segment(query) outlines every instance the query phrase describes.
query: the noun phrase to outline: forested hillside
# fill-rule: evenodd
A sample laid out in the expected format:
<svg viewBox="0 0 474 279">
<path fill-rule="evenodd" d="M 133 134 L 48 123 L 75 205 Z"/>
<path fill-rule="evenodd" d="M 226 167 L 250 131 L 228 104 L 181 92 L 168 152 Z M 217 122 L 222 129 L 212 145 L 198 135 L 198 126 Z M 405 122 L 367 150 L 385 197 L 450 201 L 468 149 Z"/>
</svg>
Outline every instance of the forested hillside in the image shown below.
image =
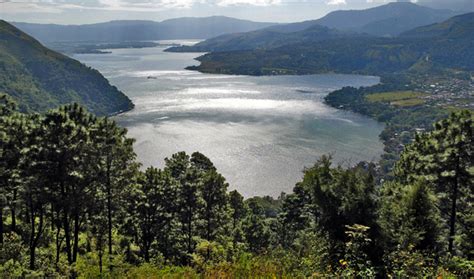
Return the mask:
<svg viewBox="0 0 474 279">
<path fill-rule="evenodd" d="M 459 13 L 448 10 L 434 9 L 408 2 L 393 2 L 385 5 L 363 10 L 347 10 L 335 11 L 316 21 L 316 23 L 328 27 L 343 30 L 349 30 L 379 36 L 396 36 L 405 31 L 421 26 L 441 22 Z"/>
<path fill-rule="evenodd" d="M 379 7 L 363 10 L 345 10 L 332 12 L 320 19 L 294 23 L 271 26 L 264 29 L 244 33 L 228 34 L 209 39 L 192 46 L 174 47 L 167 50 L 175 52 L 210 52 L 277 48 L 285 45 L 310 44 L 316 45 L 317 42 L 340 38 L 355 37 L 395 37 L 402 33 L 418 27 L 441 22 L 453 16 L 458 13 L 447 10 L 437 10 L 410 3 L 390 3 Z"/>
<path fill-rule="evenodd" d="M 0 276 L 4 278 L 36 277 L 125 278 L 160 277 L 213 278 L 286 277 L 351 277 L 364 278 L 387 277 L 409 278 L 457 277 L 468 278 L 474 275 L 472 186 L 474 182 L 472 159 L 474 150 L 473 115 L 468 111 L 459 112 L 435 124 L 431 132 L 420 134 L 406 148 L 397 164 L 392 181 L 378 182 L 376 165 L 362 162 L 354 166 L 334 166 L 329 156 L 324 156 L 305 169 L 302 181 L 296 184 L 291 194 L 283 194 L 276 200 L 269 197 L 245 199 L 230 186 L 208 158 L 197 152 L 191 155 L 181 152 L 166 158 L 163 170 L 150 167 L 141 171 L 126 131 L 110 120 L 93 116 L 77 105 L 70 105 L 49 111 L 43 115 L 19 113 L 10 99 L 3 94 L 0 98 L 0 151 L 2 158 L 0 169 Z"/>
<path fill-rule="evenodd" d="M 216 52 L 261 49 L 271 49 L 291 44 L 308 43 L 315 44 L 322 41 L 340 38 L 363 37 L 365 36 L 353 32 L 341 31 L 318 25 L 313 25 L 301 31 L 289 32 L 285 30 L 281 30 L 280 26 L 273 27 L 246 33 L 227 34 L 218 37 L 209 39 L 192 46 L 188 46 L 172 47 L 166 50 L 170 52 Z"/>
<path fill-rule="evenodd" d="M 450 39 L 474 40 L 474 34 L 473 30 L 474 22 L 474 12 L 469 13 L 453 17 L 441 23 L 424 26 L 410 30 L 401 34 L 400 37 L 421 38 L 432 38 L 434 37 Z"/>
<path fill-rule="evenodd" d="M 105 115 L 117 113 L 131 109 L 133 105 L 129 99 L 115 87 L 110 85 L 108 81 L 97 71 L 88 67 L 77 61 L 55 52 L 44 47 L 37 41 L 5 21 L 0 21 L 0 92 L 8 94 L 17 102 L 22 111 L 45 111 L 63 104 L 75 102 L 82 104 L 92 112 L 98 115 Z"/>
<path fill-rule="evenodd" d="M 289 41 L 286 45 L 269 49 L 258 49 L 241 51 L 213 52 L 197 58 L 202 62 L 200 66 L 189 68 L 210 73 L 241 74 L 259 75 L 278 74 L 309 74 L 335 72 L 340 73 L 355 73 L 379 75 L 412 70 L 417 71 L 433 71 L 452 68 L 462 70 L 470 71 L 474 70 L 474 43 L 472 36 L 474 29 L 474 13 L 455 17 L 445 22 L 430 26 L 413 30 L 398 38 L 381 38 L 361 37 L 326 40 L 316 43 L 293 43 Z"/>
</svg>

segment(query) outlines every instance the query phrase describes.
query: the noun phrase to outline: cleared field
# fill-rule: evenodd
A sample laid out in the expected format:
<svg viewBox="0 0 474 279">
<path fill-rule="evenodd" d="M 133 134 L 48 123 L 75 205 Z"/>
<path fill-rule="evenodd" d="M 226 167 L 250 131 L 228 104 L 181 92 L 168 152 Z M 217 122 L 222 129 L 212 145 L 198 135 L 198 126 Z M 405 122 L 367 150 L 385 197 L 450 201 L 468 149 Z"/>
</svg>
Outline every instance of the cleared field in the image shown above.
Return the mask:
<svg viewBox="0 0 474 279">
<path fill-rule="evenodd" d="M 397 101 L 391 102 L 391 105 L 405 107 L 416 106 L 421 105 L 425 103 L 425 100 L 416 98 L 412 99 L 408 99 Z"/>
<path fill-rule="evenodd" d="M 392 92 L 387 92 L 370 94 L 365 97 L 370 102 L 388 102 L 392 105 L 397 106 L 404 106 L 404 107 L 421 105 L 421 104 L 425 103 L 425 99 L 421 99 L 429 94 L 419 92 L 409 91 L 396 91 Z"/>
</svg>

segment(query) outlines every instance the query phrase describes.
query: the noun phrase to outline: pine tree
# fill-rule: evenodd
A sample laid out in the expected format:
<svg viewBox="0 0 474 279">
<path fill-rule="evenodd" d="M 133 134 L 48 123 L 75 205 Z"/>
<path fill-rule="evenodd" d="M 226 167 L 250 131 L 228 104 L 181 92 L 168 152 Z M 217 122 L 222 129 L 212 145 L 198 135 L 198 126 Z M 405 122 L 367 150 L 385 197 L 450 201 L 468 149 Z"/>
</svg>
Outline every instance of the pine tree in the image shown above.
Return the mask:
<svg viewBox="0 0 474 279">
<path fill-rule="evenodd" d="M 244 197 L 236 190 L 234 190 L 229 193 L 229 206 L 231 210 L 232 239 L 233 245 L 233 250 L 237 250 L 237 245 L 239 242 L 242 243 L 244 242 L 244 237 L 242 229 L 242 222 L 247 213 L 247 209 L 248 210 L 244 201 Z"/>
<path fill-rule="evenodd" d="M 474 138 L 473 133 L 474 129 L 472 112 L 464 111 L 459 113 L 453 113 L 450 117 L 435 124 L 432 132 L 416 136 L 415 141 L 406 147 L 396 167 L 396 175 L 403 183 L 411 183 L 420 179 L 430 181 L 434 186 L 435 193 L 441 197 L 440 206 L 448 227 L 448 252 L 454 253 L 454 242 L 458 228 L 463 230 L 472 231 L 472 228 L 467 228 L 459 223 L 466 224 L 465 218 L 458 218 L 462 216 L 468 216 L 472 210 L 472 201 L 474 178 L 473 164 L 474 150 Z"/>
<path fill-rule="evenodd" d="M 109 258 L 113 255 L 113 248 L 112 232 L 114 227 L 114 223 L 119 213 L 119 204 L 126 192 L 125 190 L 132 180 L 139 165 L 135 163 L 136 155 L 133 150 L 133 140 L 126 137 L 126 129 L 118 127 L 116 123 L 106 118 L 100 118 L 91 128 L 91 144 L 94 149 L 93 160 L 97 162 L 97 181 L 100 185 L 100 190 L 103 194 L 104 199 L 99 199 L 98 202 L 105 202 L 105 211 L 96 213 L 106 215 L 107 231 L 107 243 Z"/>
<path fill-rule="evenodd" d="M 438 203 L 437 199 L 426 182 L 419 181 L 411 185 L 405 186 L 394 182 L 386 183 L 383 187 L 381 195 L 381 206 L 379 212 L 380 216 L 379 219 L 388 245 L 387 250 L 401 249 L 406 251 L 413 249 L 424 251 L 435 251 L 439 249 L 439 237 L 440 233 Z"/>
<path fill-rule="evenodd" d="M 228 204 L 227 191 L 228 185 L 225 181 L 225 178 L 214 170 L 209 170 L 204 176 L 200 188 L 200 190 L 203 202 L 203 207 L 201 213 L 201 217 L 204 222 L 202 237 L 208 241 L 214 241 L 225 232 L 225 227 L 229 220 L 228 211 Z"/>
<path fill-rule="evenodd" d="M 243 229 L 245 237 L 248 247 L 250 251 L 256 254 L 262 253 L 269 247 L 270 243 L 270 229 L 265 219 L 264 211 L 263 207 L 254 200 L 250 200 L 248 204 L 249 210 L 243 224 Z"/>
</svg>

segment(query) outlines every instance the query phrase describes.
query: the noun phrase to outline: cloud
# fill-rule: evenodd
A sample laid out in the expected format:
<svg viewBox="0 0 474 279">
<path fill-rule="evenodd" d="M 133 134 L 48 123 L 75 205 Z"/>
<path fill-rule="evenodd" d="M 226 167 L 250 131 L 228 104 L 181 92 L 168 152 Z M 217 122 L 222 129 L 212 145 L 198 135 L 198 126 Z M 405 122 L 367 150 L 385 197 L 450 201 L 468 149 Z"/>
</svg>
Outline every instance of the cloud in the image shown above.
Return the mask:
<svg viewBox="0 0 474 279">
<path fill-rule="evenodd" d="M 4 13 L 21 14 L 27 14 L 33 11 L 40 13 L 60 13 L 63 11 L 52 5 L 45 3 L 39 3 L 36 1 L 0 1 L 0 14 Z"/>
<path fill-rule="evenodd" d="M 331 5 L 347 5 L 347 4 L 346 0 L 330 0 L 326 2 L 328 3 L 326 4 Z"/>
<path fill-rule="evenodd" d="M 281 4 L 281 0 L 222 0 L 218 1 L 215 2 L 217 2 L 216 4 L 220 6 L 224 6 L 241 5 L 245 5 L 264 6 L 277 5 Z"/>
<path fill-rule="evenodd" d="M 225 7 L 232 6 L 268 6 L 281 4 L 282 0 L 0 0 L 0 13 L 29 13 L 33 12 L 55 13 L 59 13 L 63 10 L 72 9 L 82 9 L 112 11 L 147 12 L 160 11 L 171 9 L 187 9 L 191 8 L 195 5 L 200 4 L 211 6 Z"/>
</svg>

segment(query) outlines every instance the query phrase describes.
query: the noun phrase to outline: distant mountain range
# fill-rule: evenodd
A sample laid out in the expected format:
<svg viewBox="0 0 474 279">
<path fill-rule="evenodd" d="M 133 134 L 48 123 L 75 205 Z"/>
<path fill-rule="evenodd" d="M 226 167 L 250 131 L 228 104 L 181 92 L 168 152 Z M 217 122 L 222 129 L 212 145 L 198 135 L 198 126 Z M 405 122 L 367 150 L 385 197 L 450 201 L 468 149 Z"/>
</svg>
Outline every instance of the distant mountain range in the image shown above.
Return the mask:
<svg viewBox="0 0 474 279">
<path fill-rule="evenodd" d="M 34 111 L 39 112 L 65 104 L 76 102 L 85 106 L 92 112 L 98 115 L 108 115 L 131 109 L 133 105 L 129 98 L 112 85 L 97 71 L 88 67 L 77 61 L 49 49 L 30 36 L 4 21 L 0 20 L 0 92 L 10 95 L 19 104 L 21 111 Z"/>
<path fill-rule="evenodd" d="M 271 27 L 260 30 L 244 33 L 228 34 L 209 39 L 192 46 L 188 46 L 172 47 L 166 50 L 170 52 L 207 52 L 228 51 L 275 48 L 289 44 L 308 43 L 314 43 L 322 41 L 340 38 L 361 37 L 362 35 L 353 32 L 345 31 L 341 31 L 318 25 L 313 25 L 303 30 L 292 32 L 288 32 L 289 29 L 297 30 L 296 26 L 290 26 L 290 28 L 285 28 L 289 26 L 280 26 L 283 28 Z"/>
<path fill-rule="evenodd" d="M 436 10 L 409 3 L 393 3 L 363 11 L 340 11 L 331 13 L 318 20 L 287 24 L 260 23 L 224 17 L 192 18 L 180 18 L 161 22 L 145 21 L 115 21 L 97 24 L 72 26 L 14 23 L 18 28 L 4 21 L 0 21 L 0 92 L 9 94 L 17 101 L 23 111 L 41 111 L 71 102 L 78 102 L 97 115 L 107 115 L 131 109 L 133 105 L 125 95 L 112 85 L 98 72 L 75 60 L 44 47 L 40 42 L 23 32 L 27 32 L 43 42 L 128 42 L 148 40 L 211 38 L 192 47 L 171 48 L 170 51 L 187 51 L 212 52 L 198 58 L 202 65 L 190 69 L 213 73 L 263 75 L 284 74 L 308 74 L 333 72 L 344 73 L 380 74 L 409 71 L 424 71 L 428 73 L 433 70 L 449 68 L 474 71 L 474 13 L 455 16 L 447 19 L 455 13 L 447 10 Z"/>
<path fill-rule="evenodd" d="M 452 18 L 441 23 L 424 26 L 402 33 L 399 37 L 410 38 L 417 38 L 421 39 L 428 38 L 441 38 L 461 40 L 474 40 L 474 13 L 467 13 L 467 14 L 456 16 Z"/>
<path fill-rule="evenodd" d="M 414 28 L 443 21 L 455 15 L 455 12 L 448 10 L 438 10 L 417 5 L 412 3 L 396 2 L 364 10 L 349 10 L 332 12 L 321 19 L 288 24 L 277 25 L 250 32 L 235 34 L 228 34 L 209 39 L 193 46 L 175 47 L 168 50 L 175 52 L 210 52 L 276 48 L 286 44 L 313 43 L 331 39 L 363 36 L 395 37 L 402 33 Z"/>
<path fill-rule="evenodd" d="M 380 75 L 386 73 L 409 71 L 423 71 L 427 72 L 437 69 L 446 69 L 450 68 L 463 70 L 474 71 L 474 13 L 456 16 L 440 23 L 414 29 L 406 32 L 395 38 L 369 37 L 349 37 L 325 40 L 315 43 L 294 43 L 290 41 L 285 45 L 274 48 L 232 51 L 212 52 L 197 59 L 202 62 L 200 66 L 189 68 L 210 73 L 241 74 L 259 75 L 276 74 L 308 74 L 334 72 L 343 73 L 356 73 Z"/>
<path fill-rule="evenodd" d="M 149 21 L 134 21 L 126 20 L 84 25 L 68 25 L 38 24 L 14 22 L 13 25 L 44 43 L 50 42 L 73 41 L 77 42 L 82 41 L 102 41 L 111 42 L 130 41 L 153 40 L 190 39 L 206 39 L 228 33 L 246 32 L 267 27 L 276 24 L 274 23 L 255 22 L 220 16 L 212 16 L 214 17 L 194 18 L 179 18 L 167 20 L 161 22 Z"/>
<path fill-rule="evenodd" d="M 410 2 L 394 2 L 385 5 L 363 10 L 344 10 L 332 12 L 313 23 L 337 29 L 354 31 L 379 36 L 396 36 L 403 32 L 418 27 L 443 21 L 460 13 L 449 10 L 434 9 L 414 4 Z"/>
</svg>

